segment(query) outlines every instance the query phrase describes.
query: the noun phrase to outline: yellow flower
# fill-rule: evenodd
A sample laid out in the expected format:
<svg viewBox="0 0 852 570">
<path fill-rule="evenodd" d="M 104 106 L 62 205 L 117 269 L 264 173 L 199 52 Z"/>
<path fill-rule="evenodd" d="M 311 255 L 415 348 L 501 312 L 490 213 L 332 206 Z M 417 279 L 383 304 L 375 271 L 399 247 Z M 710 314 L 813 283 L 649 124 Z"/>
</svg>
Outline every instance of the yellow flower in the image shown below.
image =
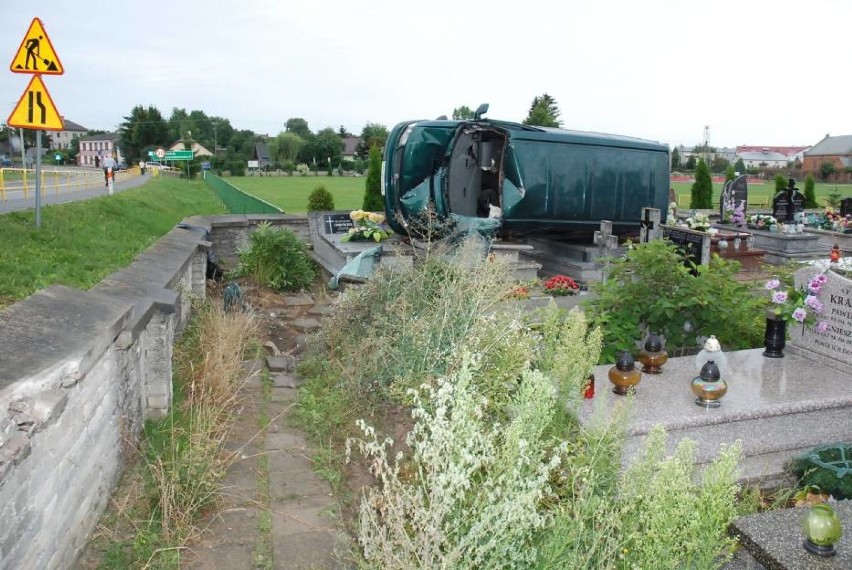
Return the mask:
<svg viewBox="0 0 852 570">
<path fill-rule="evenodd" d="M 349 216 L 351 220 L 356 221 L 363 219 L 365 213 L 361 210 L 355 210 L 350 213 L 350 216 Z"/>
<path fill-rule="evenodd" d="M 369 220 L 374 223 L 379 224 L 383 223 L 385 220 L 385 216 L 379 213 L 374 213 L 370 212 L 368 215 Z"/>
</svg>

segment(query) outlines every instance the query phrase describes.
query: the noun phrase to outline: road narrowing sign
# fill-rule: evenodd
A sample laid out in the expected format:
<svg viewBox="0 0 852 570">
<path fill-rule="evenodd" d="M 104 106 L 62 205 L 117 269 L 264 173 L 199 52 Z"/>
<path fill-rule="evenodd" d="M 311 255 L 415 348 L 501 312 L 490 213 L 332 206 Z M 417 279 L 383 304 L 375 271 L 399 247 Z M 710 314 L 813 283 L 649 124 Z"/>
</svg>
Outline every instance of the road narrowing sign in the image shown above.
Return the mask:
<svg viewBox="0 0 852 570">
<path fill-rule="evenodd" d="M 64 129 L 64 125 L 61 116 L 44 84 L 39 75 L 34 75 L 7 121 L 7 125 L 21 128 L 60 131 Z"/>
<path fill-rule="evenodd" d="M 32 22 L 21 43 L 10 65 L 10 71 L 17 73 L 42 74 L 60 75 L 64 73 L 64 69 L 40 19 L 36 17 Z"/>
</svg>

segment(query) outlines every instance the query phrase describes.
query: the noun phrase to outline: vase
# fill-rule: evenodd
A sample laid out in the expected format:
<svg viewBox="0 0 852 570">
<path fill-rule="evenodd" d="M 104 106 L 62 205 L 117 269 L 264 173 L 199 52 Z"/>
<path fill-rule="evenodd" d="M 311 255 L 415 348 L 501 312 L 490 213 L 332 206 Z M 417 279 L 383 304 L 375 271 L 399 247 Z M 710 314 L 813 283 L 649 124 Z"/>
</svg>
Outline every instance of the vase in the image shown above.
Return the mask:
<svg viewBox="0 0 852 570">
<path fill-rule="evenodd" d="M 771 358 L 784 358 L 783 349 L 785 347 L 786 331 L 786 322 L 782 319 L 774 318 L 767 315 L 766 322 L 766 326 L 764 340 L 765 351 L 763 352 L 763 356 Z"/>
<path fill-rule="evenodd" d="M 842 529 L 839 517 L 828 504 L 818 504 L 810 508 L 804 518 L 802 527 L 805 537 L 804 546 L 807 551 L 825 557 L 834 556 L 836 552 L 834 545 L 839 541 L 842 535 Z"/>
</svg>

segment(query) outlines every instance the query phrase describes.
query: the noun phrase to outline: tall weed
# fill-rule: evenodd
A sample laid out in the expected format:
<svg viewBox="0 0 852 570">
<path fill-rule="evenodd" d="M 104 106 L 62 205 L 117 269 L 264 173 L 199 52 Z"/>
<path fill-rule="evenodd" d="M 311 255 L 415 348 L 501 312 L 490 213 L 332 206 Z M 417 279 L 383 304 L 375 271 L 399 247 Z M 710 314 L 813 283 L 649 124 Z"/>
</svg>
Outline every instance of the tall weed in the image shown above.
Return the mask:
<svg viewBox="0 0 852 570">
<path fill-rule="evenodd" d="M 235 276 L 251 276 L 259 283 L 280 291 L 293 291 L 308 288 L 316 277 L 316 268 L 308 253 L 307 247 L 293 231 L 286 228 L 273 228 L 269 222 L 262 222 L 250 236 L 250 243 L 238 251 L 239 266 L 234 273 Z"/>
</svg>

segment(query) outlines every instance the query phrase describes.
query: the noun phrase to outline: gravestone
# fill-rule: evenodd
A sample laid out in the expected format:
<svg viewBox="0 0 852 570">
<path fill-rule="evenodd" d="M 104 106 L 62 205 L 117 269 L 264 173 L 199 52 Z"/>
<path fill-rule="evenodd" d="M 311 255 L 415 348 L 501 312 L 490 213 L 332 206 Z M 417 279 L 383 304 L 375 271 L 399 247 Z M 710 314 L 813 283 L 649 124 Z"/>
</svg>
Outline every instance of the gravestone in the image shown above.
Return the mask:
<svg viewBox="0 0 852 570">
<path fill-rule="evenodd" d="M 804 209 L 805 199 L 804 195 L 795 186 L 795 179 L 789 178 L 788 187 L 778 192 L 773 198 L 773 216 L 778 220 L 784 222 L 792 222 L 797 221 Z"/>
<path fill-rule="evenodd" d="M 601 220 L 601 230 L 594 232 L 594 242 L 599 248 L 599 262 L 601 263 L 601 280 L 606 282 L 606 263 L 600 260 L 601 257 L 609 257 L 618 249 L 618 237 L 612 234 L 612 222 L 607 220 Z"/>
<path fill-rule="evenodd" d="M 852 214 L 852 197 L 847 197 L 840 201 L 840 216 L 844 216 Z"/>
<path fill-rule="evenodd" d="M 732 180 L 726 180 L 723 186 L 720 197 L 720 219 L 724 221 L 726 218 L 727 211 L 729 203 L 731 203 L 731 193 Z"/>
<path fill-rule="evenodd" d="M 354 223 L 349 214 L 323 214 L 323 226 L 325 234 L 341 234 L 348 233 L 349 229 L 354 227 Z"/>
<path fill-rule="evenodd" d="M 652 240 L 659 239 L 661 235 L 660 220 L 661 222 L 661 211 L 656 208 L 647 207 L 642 209 L 642 215 L 640 221 L 640 243 L 646 243 Z"/>
<path fill-rule="evenodd" d="M 772 216 L 779 221 L 787 221 L 787 218 L 791 202 L 786 190 L 782 190 L 773 197 L 772 204 Z M 792 216 L 789 220 L 792 221 Z"/>
<path fill-rule="evenodd" d="M 677 246 L 684 256 L 686 264 L 705 265 L 709 263 L 710 257 L 712 236 L 708 233 L 675 226 L 662 225 L 662 237 L 670 241 Z M 694 268 L 691 273 L 697 274 Z"/>
<path fill-rule="evenodd" d="M 825 334 L 820 334 L 793 321 L 787 324 L 790 337 L 790 345 L 806 355 L 817 355 L 823 357 L 820 360 L 846 371 L 852 370 L 852 280 L 828 270 L 825 274 L 828 279 L 817 296 L 823 307 L 823 312 L 818 319 L 827 322 L 827 328 Z M 821 270 L 813 265 L 801 269 L 794 274 L 794 282 L 797 287 L 806 286 L 810 279 L 819 274 Z"/>
<path fill-rule="evenodd" d="M 748 194 L 747 175 L 742 175 L 733 180 L 726 181 L 722 193 L 722 197 L 720 203 L 720 213 L 722 221 L 726 219 L 727 210 L 729 203 L 734 209 L 742 203 L 745 217 L 748 205 Z"/>
</svg>

